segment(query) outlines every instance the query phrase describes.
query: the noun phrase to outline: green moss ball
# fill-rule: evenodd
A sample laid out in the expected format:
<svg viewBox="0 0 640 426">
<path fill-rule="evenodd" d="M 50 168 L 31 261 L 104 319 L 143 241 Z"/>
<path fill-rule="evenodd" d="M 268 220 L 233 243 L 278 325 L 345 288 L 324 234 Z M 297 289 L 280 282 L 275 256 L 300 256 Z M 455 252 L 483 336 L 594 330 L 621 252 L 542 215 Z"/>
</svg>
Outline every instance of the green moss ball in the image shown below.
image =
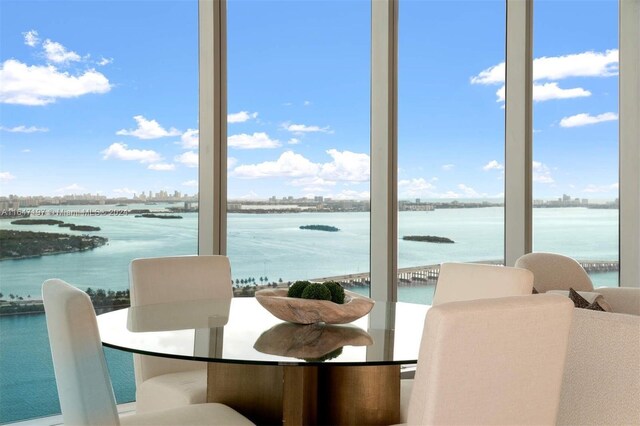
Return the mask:
<svg viewBox="0 0 640 426">
<path fill-rule="evenodd" d="M 307 286 L 311 284 L 309 281 L 296 281 L 295 283 L 291 285 L 288 291 L 287 295 L 288 297 L 301 298 L 304 290 Z"/>
<path fill-rule="evenodd" d="M 323 284 L 330 290 L 331 294 L 331 301 L 338 304 L 343 304 L 345 297 L 345 292 L 342 286 L 338 283 L 334 281 L 328 281 Z"/>
<path fill-rule="evenodd" d="M 302 298 L 304 299 L 327 300 L 331 300 L 331 292 L 325 285 L 321 284 L 309 284 L 302 293 Z"/>
</svg>

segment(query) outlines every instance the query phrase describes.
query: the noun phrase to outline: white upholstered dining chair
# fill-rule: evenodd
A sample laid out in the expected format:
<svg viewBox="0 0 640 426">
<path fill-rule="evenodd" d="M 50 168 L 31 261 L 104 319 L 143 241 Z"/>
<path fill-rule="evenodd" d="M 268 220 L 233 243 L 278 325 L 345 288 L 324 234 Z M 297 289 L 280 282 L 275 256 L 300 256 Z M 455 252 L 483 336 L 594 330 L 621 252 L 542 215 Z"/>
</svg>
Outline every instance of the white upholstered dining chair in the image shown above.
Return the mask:
<svg viewBox="0 0 640 426">
<path fill-rule="evenodd" d="M 120 418 L 117 412 L 114 395 L 104 355 L 94 310 L 89 295 L 61 280 L 53 279 L 44 282 L 42 290 L 48 332 L 56 380 L 64 425 L 245 425 L 253 424 L 246 418 L 226 405 L 216 403 L 192 405 L 173 409 L 167 409 L 153 413 L 127 415 Z"/>
<path fill-rule="evenodd" d="M 181 256 L 134 259 L 130 265 L 130 277 L 131 307 L 135 306 L 212 298 L 233 298 L 230 263 L 227 256 L 203 255 L 201 256 Z M 134 354 L 134 364 L 136 387 L 136 412 L 142 413 L 191 404 L 197 404 L 206 402 L 207 376 L 207 364 L 203 362 L 171 359 L 144 355 Z"/>
<path fill-rule="evenodd" d="M 484 264 L 466 263 L 443 263 L 440 267 L 439 275 L 433 300 L 433 305 L 455 301 L 459 301 L 522 295 L 531 295 L 533 286 L 534 278 L 532 273 L 526 269 Z"/>
<path fill-rule="evenodd" d="M 534 286 L 538 292 L 543 293 L 552 290 L 568 290 L 572 288 L 576 291 L 594 292 L 593 284 L 589 276 L 582 266 L 573 258 L 559 254 L 543 252 L 527 253 L 516 260 L 515 266 L 532 271 L 534 275 Z"/>
<path fill-rule="evenodd" d="M 532 291 L 534 278 L 532 273 L 525 269 L 495 265 L 468 263 L 441 263 L 436 289 L 432 304 L 434 306 L 444 303 L 471 300 L 526 295 L 531 295 Z M 401 383 L 400 408 L 400 417 L 402 422 L 407 421 L 409 400 L 414 384 L 413 378 L 402 378 Z"/>
<path fill-rule="evenodd" d="M 425 321 L 414 386 L 410 397 L 407 423 L 411 425 L 516 425 L 554 425 L 557 417 L 563 373 L 574 304 L 566 298 L 556 295 L 530 295 L 449 303 L 434 306 L 428 311 Z"/>
</svg>

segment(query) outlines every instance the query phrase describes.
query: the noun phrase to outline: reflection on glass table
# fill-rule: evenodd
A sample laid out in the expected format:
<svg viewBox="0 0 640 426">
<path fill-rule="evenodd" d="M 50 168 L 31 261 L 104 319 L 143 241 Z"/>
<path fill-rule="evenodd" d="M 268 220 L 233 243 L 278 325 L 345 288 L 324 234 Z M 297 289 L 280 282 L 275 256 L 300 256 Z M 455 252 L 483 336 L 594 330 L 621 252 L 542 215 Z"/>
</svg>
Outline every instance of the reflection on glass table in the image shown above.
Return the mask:
<svg viewBox="0 0 640 426">
<path fill-rule="evenodd" d="M 291 424 L 326 423 L 333 424 L 393 424 L 399 421 L 399 373 L 401 364 L 416 363 L 427 306 L 405 303 L 376 303 L 370 313 L 355 321 L 342 325 L 317 324 L 304 326 L 283 322 L 272 315 L 253 298 L 233 298 L 150 305 L 125 309 L 99 315 L 98 320 L 103 345 L 117 349 L 156 356 L 209 361 L 207 401 L 224 402 L 260 424 L 287 422 Z"/>
</svg>

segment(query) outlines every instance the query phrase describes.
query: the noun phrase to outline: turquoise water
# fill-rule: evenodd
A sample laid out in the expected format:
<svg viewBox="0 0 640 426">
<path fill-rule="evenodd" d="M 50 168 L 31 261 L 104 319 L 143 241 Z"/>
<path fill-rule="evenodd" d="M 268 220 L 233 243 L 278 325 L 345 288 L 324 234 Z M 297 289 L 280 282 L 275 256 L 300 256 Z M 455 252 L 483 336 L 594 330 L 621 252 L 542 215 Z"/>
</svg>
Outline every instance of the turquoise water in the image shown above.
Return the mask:
<svg viewBox="0 0 640 426">
<path fill-rule="evenodd" d="M 228 218 L 228 249 L 234 279 L 268 277 L 270 281 L 315 278 L 369 271 L 369 213 L 298 213 L 294 214 L 230 214 Z M 197 253 L 197 213 L 185 213 L 182 220 L 166 220 L 116 216 L 69 217 L 60 219 L 76 224 L 100 226 L 102 230 L 95 234 L 109 237 L 109 244 L 91 251 L 0 262 L 0 291 L 6 296 L 11 293 L 39 299 L 41 283 L 48 278 L 61 278 L 81 288 L 123 289 L 128 287 L 128 265 L 132 258 L 141 257 L 192 254 Z M 50 415 L 59 412 L 45 323 L 44 315 L 0 316 L 0 422 L 10 422 L 26 418 Z M 399 235 L 435 235 L 452 238 L 456 244 L 432 244 L 399 240 L 399 267 L 434 264 L 446 261 L 498 260 L 503 258 L 503 208 L 474 209 L 437 210 L 430 212 L 400 212 Z M 534 209 L 534 250 L 559 252 L 584 260 L 618 260 L 618 210 L 569 209 Z M 118 401 L 123 402 L 135 399 L 131 354 L 108 350 L 107 357 Z M 399 300 L 430 304 L 434 287 L 399 287 Z M 0 228 L 52 232 L 70 232 L 53 226 L 17 226 L 2 219 Z M 595 285 L 617 286 L 618 275 L 614 272 L 592 275 Z M 299 225 L 322 224 L 340 227 L 340 233 L 300 230 Z M 167 206 L 132 206 L 128 208 L 162 208 Z"/>
</svg>

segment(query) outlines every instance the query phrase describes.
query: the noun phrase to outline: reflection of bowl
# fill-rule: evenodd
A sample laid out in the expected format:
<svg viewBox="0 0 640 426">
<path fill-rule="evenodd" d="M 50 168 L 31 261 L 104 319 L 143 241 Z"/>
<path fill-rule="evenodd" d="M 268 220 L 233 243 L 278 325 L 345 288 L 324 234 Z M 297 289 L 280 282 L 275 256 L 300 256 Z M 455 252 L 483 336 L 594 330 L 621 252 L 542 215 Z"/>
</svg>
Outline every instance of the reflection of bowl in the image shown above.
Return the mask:
<svg viewBox="0 0 640 426">
<path fill-rule="evenodd" d="M 373 344 L 373 340 L 367 332 L 358 327 L 349 325 L 339 325 L 317 324 L 302 325 L 289 323 L 281 323 L 262 333 L 255 343 L 254 348 L 261 352 L 274 355 L 300 358 L 312 361 L 321 361 L 332 357 L 324 357 L 347 345 L 354 346 L 365 346 Z"/>
<path fill-rule="evenodd" d="M 349 291 L 345 291 L 345 298 L 344 305 L 325 300 L 316 300 L 287 297 L 288 289 L 266 289 L 255 292 L 255 297 L 262 306 L 279 319 L 290 322 L 301 324 L 309 324 L 321 322 L 329 324 L 343 324 L 351 322 L 369 313 L 374 304 L 373 300 Z"/>
</svg>

